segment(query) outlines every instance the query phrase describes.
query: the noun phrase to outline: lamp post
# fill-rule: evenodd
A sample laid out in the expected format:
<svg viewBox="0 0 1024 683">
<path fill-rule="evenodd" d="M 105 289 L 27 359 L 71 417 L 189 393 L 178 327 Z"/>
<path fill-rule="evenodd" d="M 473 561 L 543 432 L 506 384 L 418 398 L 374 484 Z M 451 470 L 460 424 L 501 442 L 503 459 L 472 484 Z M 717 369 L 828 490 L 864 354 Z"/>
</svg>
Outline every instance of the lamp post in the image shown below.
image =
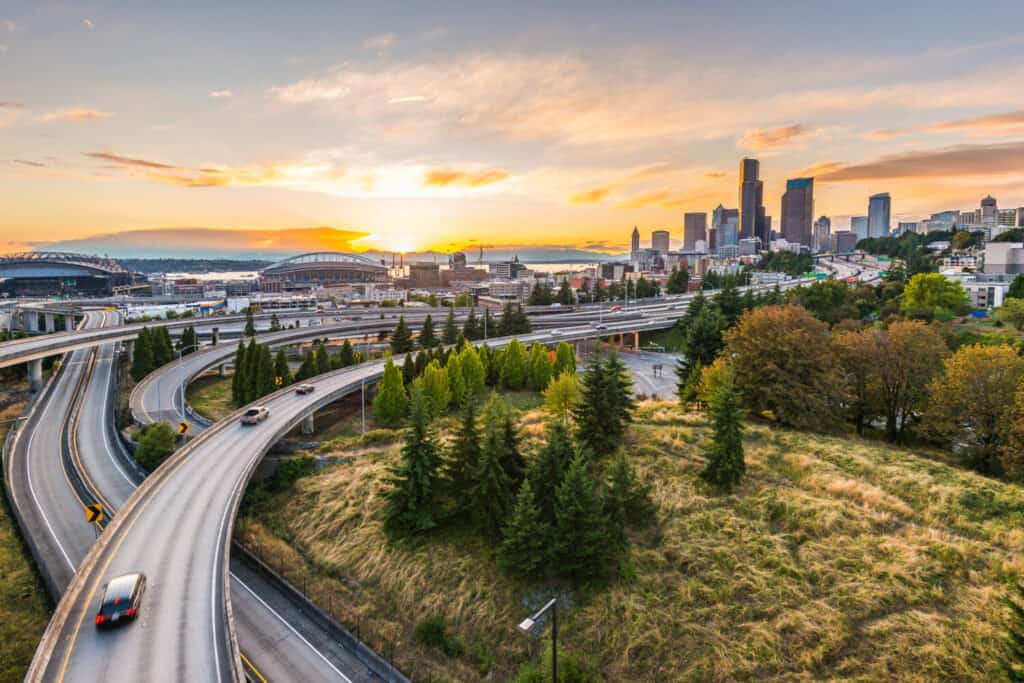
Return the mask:
<svg viewBox="0 0 1024 683">
<path fill-rule="evenodd" d="M 180 404 L 181 414 L 187 418 L 185 407 L 185 383 L 183 367 L 183 359 L 184 351 L 191 349 L 198 350 L 199 346 L 198 342 L 181 347 L 178 351 L 179 379 L 179 384 Z"/>
<path fill-rule="evenodd" d="M 557 598 L 552 598 L 549 602 L 533 615 L 520 623 L 517 628 L 524 633 L 532 635 L 533 629 L 542 616 L 550 610 L 552 618 L 552 679 L 553 683 L 557 683 L 558 679 L 557 668 Z"/>
</svg>

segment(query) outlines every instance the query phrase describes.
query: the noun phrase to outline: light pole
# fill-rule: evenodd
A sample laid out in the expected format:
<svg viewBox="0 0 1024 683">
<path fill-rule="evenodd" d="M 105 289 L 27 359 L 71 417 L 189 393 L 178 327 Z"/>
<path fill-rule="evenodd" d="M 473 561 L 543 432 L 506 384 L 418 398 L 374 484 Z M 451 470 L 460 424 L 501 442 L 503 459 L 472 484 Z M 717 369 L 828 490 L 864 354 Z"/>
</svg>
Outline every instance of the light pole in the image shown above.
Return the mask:
<svg viewBox="0 0 1024 683">
<path fill-rule="evenodd" d="M 183 367 L 183 358 L 184 352 L 188 349 L 193 349 L 198 350 L 199 346 L 198 342 L 181 347 L 178 351 L 179 379 L 180 407 L 182 416 L 187 417 L 185 409 L 185 383 Z"/>
<path fill-rule="evenodd" d="M 557 598 L 552 598 L 549 602 L 533 615 L 520 623 L 517 628 L 524 633 L 531 635 L 536 624 L 543 616 L 546 612 L 550 611 L 552 616 L 552 682 L 557 683 L 558 679 L 557 668 Z"/>
<path fill-rule="evenodd" d="M 365 378 L 361 378 L 361 434 L 365 434 Z"/>
</svg>

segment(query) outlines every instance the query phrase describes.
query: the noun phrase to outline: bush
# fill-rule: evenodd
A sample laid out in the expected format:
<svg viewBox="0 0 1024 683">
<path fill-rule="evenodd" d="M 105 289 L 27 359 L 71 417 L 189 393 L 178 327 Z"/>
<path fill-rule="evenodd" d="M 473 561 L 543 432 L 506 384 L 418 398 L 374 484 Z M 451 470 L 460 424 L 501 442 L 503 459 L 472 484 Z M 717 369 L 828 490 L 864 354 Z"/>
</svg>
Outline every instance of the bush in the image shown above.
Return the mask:
<svg viewBox="0 0 1024 683">
<path fill-rule="evenodd" d="M 143 467 L 150 472 L 156 469 L 174 452 L 176 443 L 176 434 L 170 423 L 163 421 L 145 427 L 140 431 L 135 456 L 136 461 Z"/>
<path fill-rule="evenodd" d="M 447 634 L 445 620 L 441 615 L 430 615 L 419 622 L 415 629 L 414 635 L 417 641 L 425 646 L 441 650 L 447 657 L 459 657 L 465 653 L 465 648 L 462 642 L 456 637 L 451 637 Z"/>
<path fill-rule="evenodd" d="M 315 458 L 307 456 L 302 456 L 288 459 L 281 461 L 268 487 L 272 492 L 281 492 L 290 489 L 298 479 L 314 473 L 316 468 Z"/>
<path fill-rule="evenodd" d="M 594 665 L 570 653 L 565 652 L 560 648 L 558 654 L 558 683 L 601 683 L 605 679 Z M 531 663 L 524 666 L 513 680 L 513 683 L 551 683 L 551 653 L 550 644 L 545 648 L 545 655 L 541 663 Z"/>
</svg>

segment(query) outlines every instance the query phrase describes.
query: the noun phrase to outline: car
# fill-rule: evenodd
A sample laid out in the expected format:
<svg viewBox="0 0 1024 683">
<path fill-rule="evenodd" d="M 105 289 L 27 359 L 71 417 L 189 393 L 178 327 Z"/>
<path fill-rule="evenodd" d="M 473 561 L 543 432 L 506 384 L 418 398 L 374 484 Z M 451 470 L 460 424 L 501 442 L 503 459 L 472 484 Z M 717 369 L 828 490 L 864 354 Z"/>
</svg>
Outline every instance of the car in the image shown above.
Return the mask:
<svg viewBox="0 0 1024 683">
<path fill-rule="evenodd" d="M 313 392 L 315 387 L 310 384 L 305 383 L 295 386 L 295 393 L 299 395 L 305 395 Z"/>
<path fill-rule="evenodd" d="M 106 628 L 118 626 L 137 618 L 146 587 L 146 577 L 141 571 L 116 577 L 106 584 L 104 588 L 100 606 L 95 618 L 95 624 L 97 628 Z"/>
<path fill-rule="evenodd" d="M 595 329 L 599 330 L 603 330 L 607 329 L 607 325 L 606 325 L 602 323 L 592 323 L 592 327 Z"/>
<path fill-rule="evenodd" d="M 244 425 L 254 425 L 263 421 L 269 417 L 269 409 L 265 406 L 259 406 L 248 409 L 241 418 L 241 423 Z"/>
<path fill-rule="evenodd" d="M 553 329 L 548 332 L 548 336 L 554 337 L 563 334 L 563 331 L 560 329 Z"/>
</svg>

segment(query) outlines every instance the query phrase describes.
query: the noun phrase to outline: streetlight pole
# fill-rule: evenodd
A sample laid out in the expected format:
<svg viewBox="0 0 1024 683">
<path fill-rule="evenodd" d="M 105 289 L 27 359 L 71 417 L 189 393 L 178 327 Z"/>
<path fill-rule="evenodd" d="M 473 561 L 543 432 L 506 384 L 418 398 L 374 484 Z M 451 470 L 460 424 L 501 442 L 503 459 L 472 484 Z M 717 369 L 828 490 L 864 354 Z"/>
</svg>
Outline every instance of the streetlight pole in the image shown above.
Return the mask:
<svg viewBox="0 0 1024 683">
<path fill-rule="evenodd" d="M 361 379 L 361 433 L 365 435 L 365 379 Z"/>
<path fill-rule="evenodd" d="M 557 683 L 558 679 L 557 670 L 557 598 L 553 598 L 532 616 L 526 619 L 517 626 L 519 630 L 529 635 L 532 635 L 532 631 L 537 622 L 542 618 L 544 614 L 550 611 L 552 616 L 552 682 Z"/>
</svg>

